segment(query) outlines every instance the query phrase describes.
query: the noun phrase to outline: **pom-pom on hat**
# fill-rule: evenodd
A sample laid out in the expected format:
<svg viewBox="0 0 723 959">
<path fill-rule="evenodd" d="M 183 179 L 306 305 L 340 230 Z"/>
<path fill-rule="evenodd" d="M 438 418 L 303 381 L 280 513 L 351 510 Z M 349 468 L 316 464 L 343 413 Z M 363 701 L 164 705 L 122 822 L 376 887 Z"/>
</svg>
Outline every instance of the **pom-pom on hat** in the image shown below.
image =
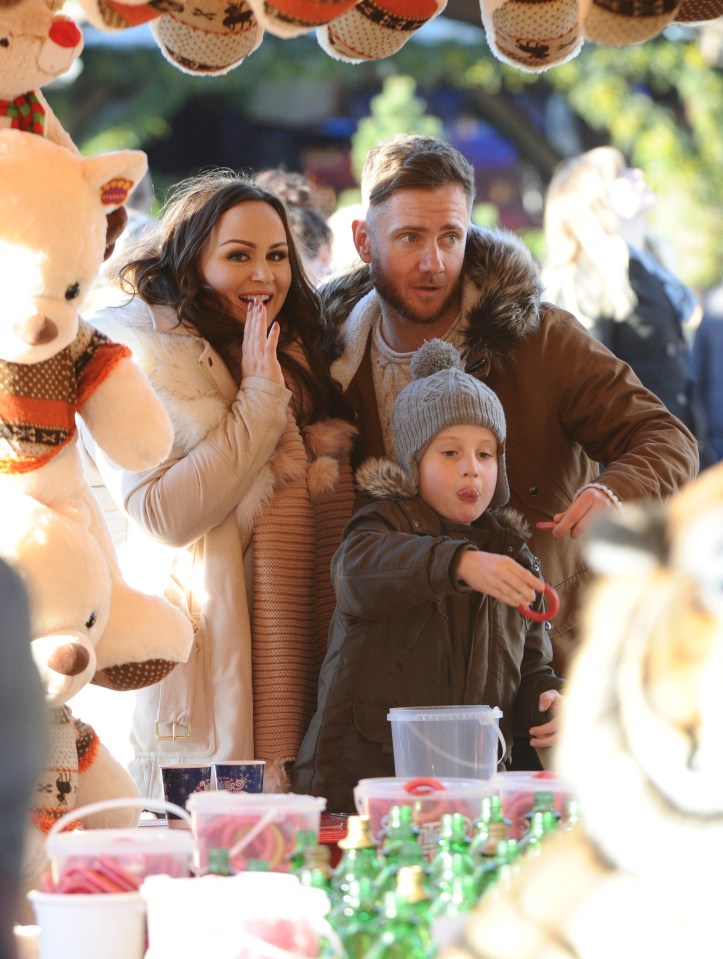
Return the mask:
<svg viewBox="0 0 723 959">
<path fill-rule="evenodd" d="M 503 409 L 496 394 L 473 376 L 464 372 L 461 355 L 451 343 L 438 339 L 426 341 L 415 353 L 411 362 L 413 381 L 399 393 L 394 405 L 391 419 L 396 457 L 399 464 L 418 486 L 419 481 L 418 464 L 429 442 L 441 430 L 454 425 L 474 425 L 487 428 L 495 435 L 498 445 L 498 472 L 496 488 L 490 505 L 496 507 L 506 505 L 510 494 L 506 471 L 505 451 L 506 425 Z"/>
</svg>

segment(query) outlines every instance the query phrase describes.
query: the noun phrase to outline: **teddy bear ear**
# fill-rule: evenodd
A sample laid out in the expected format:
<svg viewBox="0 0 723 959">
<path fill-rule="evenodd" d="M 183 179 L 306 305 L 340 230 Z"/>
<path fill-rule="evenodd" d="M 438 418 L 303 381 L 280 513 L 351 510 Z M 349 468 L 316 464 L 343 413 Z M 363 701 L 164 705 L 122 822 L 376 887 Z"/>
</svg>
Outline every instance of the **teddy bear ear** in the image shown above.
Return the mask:
<svg viewBox="0 0 723 959">
<path fill-rule="evenodd" d="M 125 151 L 116 151 L 82 160 L 84 177 L 94 191 L 97 191 L 100 201 L 106 213 L 123 206 L 146 172 L 148 165 L 146 154 L 141 151 L 129 150 Z"/>
</svg>

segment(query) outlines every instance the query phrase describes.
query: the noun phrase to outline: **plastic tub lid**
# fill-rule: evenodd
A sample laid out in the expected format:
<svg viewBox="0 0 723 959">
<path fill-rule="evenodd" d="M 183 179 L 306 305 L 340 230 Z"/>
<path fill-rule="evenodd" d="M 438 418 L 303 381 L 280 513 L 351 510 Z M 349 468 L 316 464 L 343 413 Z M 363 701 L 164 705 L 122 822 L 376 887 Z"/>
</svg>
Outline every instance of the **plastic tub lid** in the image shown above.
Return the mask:
<svg viewBox="0 0 723 959">
<path fill-rule="evenodd" d="M 390 708 L 387 719 L 394 722 L 445 721 L 452 719 L 456 721 L 463 720 L 473 720 L 483 723 L 490 723 L 504 715 L 499 707 L 465 705 L 467 706 L 406 707 Z"/>
<path fill-rule="evenodd" d="M 406 789 L 407 786 L 422 782 L 426 783 L 430 782 L 425 776 L 421 779 L 411 779 L 407 777 L 378 777 L 360 780 L 355 788 L 359 794 L 367 797 L 388 799 L 405 798 L 411 801 L 425 798 L 426 796 L 447 794 L 451 797 L 461 797 L 468 795 L 472 798 L 490 793 L 490 780 L 472 779 L 450 777 L 438 780 L 444 790 L 427 788 L 424 792 Z"/>
<path fill-rule="evenodd" d="M 326 808 L 326 799 L 303 794 L 285 793 L 232 793 L 224 791 L 196 792 L 189 796 L 186 804 L 189 811 L 213 813 L 234 811 L 247 813 L 257 811 L 264 813 L 276 810 L 281 814 L 293 812 L 301 813 L 319 811 Z"/>
</svg>

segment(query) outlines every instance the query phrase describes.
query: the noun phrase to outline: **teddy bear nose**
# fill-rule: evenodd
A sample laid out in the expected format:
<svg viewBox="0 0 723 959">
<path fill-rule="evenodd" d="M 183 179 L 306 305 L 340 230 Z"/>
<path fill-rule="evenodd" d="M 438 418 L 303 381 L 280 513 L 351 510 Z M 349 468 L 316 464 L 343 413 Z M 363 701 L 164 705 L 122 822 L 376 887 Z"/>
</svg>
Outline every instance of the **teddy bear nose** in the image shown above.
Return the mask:
<svg viewBox="0 0 723 959">
<path fill-rule="evenodd" d="M 50 319 L 41 314 L 36 314 L 26 319 L 21 323 L 17 323 L 13 326 L 13 330 L 20 340 L 32 346 L 36 346 L 45 344 L 50 342 L 56 338 L 58 334 L 58 326 Z"/>
<path fill-rule="evenodd" d="M 55 650 L 49 658 L 48 665 L 54 671 L 65 676 L 74 676 L 83 672 L 88 666 L 90 659 L 89 653 L 85 647 L 77 643 L 66 643 Z"/>
</svg>

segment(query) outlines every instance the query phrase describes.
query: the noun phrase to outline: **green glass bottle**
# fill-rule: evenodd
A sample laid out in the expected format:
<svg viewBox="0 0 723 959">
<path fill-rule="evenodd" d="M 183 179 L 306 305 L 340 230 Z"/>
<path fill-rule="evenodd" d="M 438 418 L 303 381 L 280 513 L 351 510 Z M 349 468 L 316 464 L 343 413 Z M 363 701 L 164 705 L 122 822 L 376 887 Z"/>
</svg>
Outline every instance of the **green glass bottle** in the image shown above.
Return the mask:
<svg viewBox="0 0 723 959">
<path fill-rule="evenodd" d="M 300 829 L 296 834 L 294 848 L 288 856 L 289 871 L 293 874 L 297 875 L 304 863 L 304 850 L 309 846 L 318 844 L 317 834 L 315 830 Z"/>
<path fill-rule="evenodd" d="M 413 904 L 407 901 L 401 891 L 385 893 L 378 922 L 378 933 L 366 955 L 366 959 L 430 959 L 436 951 L 429 924 L 419 918 L 419 908 L 415 911 Z M 398 877 L 398 890 L 406 888 L 407 878 L 401 875 L 407 869 L 419 869 L 419 867 L 404 867 Z"/>
<path fill-rule="evenodd" d="M 539 809 L 532 812 L 528 828 L 524 836 L 519 840 L 519 855 L 538 855 L 545 836 L 557 828 L 559 817 L 555 812 L 548 809 Z"/>
<path fill-rule="evenodd" d="M 498 843 L 509 838 L 510 820 L 503 816 L 501 798 L 499 794 L 493 794 L 482 798 L 480 816 L 474 821 L 470 853 L 477 869 L 481 868 L 484 860 L 494 858 Z"/>
<path fill-rule="evenodd" d="M 564 828 L 570 829 L 577 825 L 579 821 L 579 812 L 578 803 L 575 798 L 570 798 L 566 805 L 566 813 L 564 821 Z"/>
<path fill-rule="evenodd" d="M 373 882 L 378 875 L 380 864 L 377 853 L 377 848 L 371 836 L 369 818 L 365 816 L 349 815 L 347 822 L 347 835 L 337 843 L 343 853 L 331 877 L 331 896 L 334 903 L 344 898 L 352 880 L 367 877 Z"/>
<path fill-rule="evenodd" d="M 208 866 L 207 870 L 208 874 L 223 876 L 230 876 L 234 874 L 231 866 L 229 850 L 226 848 L 210 848 L 208 856 Z"/>
<path fill-rule="evenodd" d="M 474 878 L 477 896 L 480 897 L 495 885 L 509 882 L 518 856 L 518 843 L 512 839 L 507 839 L 499 842 L 495 851 L 495 855 L 484 860 Z"/>
<path fill-rule="evenodd" d="M 453 852 L 446 860 L 446 867 L 443 873 L 439 876 L 437 893 L 432 904 L 432 913 L 433 917 L 447 916 L 451 917 L 458 916 L 470 911 L 476 904 L 478 897 L 476 875 L 469 870 L 468 862 L 463 854 Z"/>
<path fill-rule="evenodd" d="M 413 820 L 413 811 L 411 806 L 395 805 L 389 811 L 387 824 L 380 852 L 381 866 L 375 883 L 378 901 L 382 901 L 386 893 L 396 889 L 397 877 L 400 867 L 417 865 L 423 868 L 425 885 L 428 871 L 426 858 L 419 842 L 419 831 Z"/>
<path fill-rule="evenodd" d="M 376 893 L 373 881 L 367 875 L 351 879 L 344 898 L 338 901 L 327 917 L 330 925 L 337 934 L 343 946 L 347 959 L 363 959 L 378 935 L 379 928 L 378 923 L 379 915 L 376 905 Z"/>
<path fill-rule="evenodd" d="M 331 884 L 332 870 L 330 866 L 330 850 L 327 845 L 317 844 L 308 846 L 304 849 L 304 862 L 297 875 L 301 885 L 317 888 L 324 890 L 331 900 Z"/>
<path fill-rule="evenodd" d="M 546 790 L 535 792 L 532 809 L 526 814 L 525 818 L 530 821 L 535 813 L 542 812 L 546 813 L 546 820 L 549 824 L 552 819 L 556 822 L 560 820 L 561 814 L 556 811 L 554 792 Z"/>
<path fill-rule="evenodd" d="M 437 846 L 437 850 L 431 864 L 431 880 L 433 885 L 438 886 L 446 875 L 450 874 L 452 867 L 452 859 L 456 854 L 459 858 L 454 868 L 472 875 L 476 872 L 475 865 L 471 855 L 471 841 L 467 834 L 468 819 L 460 813 L 443 813 L 440 818 L 440 831 Z"/>
<path fill-rule="evenodd" d="M 397 872 L 396 893 L 397 899 L 404 903 L 406 911 L 422 925 L 429 929 L 433 920 L 432 909 L 432 900 L 427 885 L 427 870 L 419 864 L 401 866 Z"/>
</svg>

